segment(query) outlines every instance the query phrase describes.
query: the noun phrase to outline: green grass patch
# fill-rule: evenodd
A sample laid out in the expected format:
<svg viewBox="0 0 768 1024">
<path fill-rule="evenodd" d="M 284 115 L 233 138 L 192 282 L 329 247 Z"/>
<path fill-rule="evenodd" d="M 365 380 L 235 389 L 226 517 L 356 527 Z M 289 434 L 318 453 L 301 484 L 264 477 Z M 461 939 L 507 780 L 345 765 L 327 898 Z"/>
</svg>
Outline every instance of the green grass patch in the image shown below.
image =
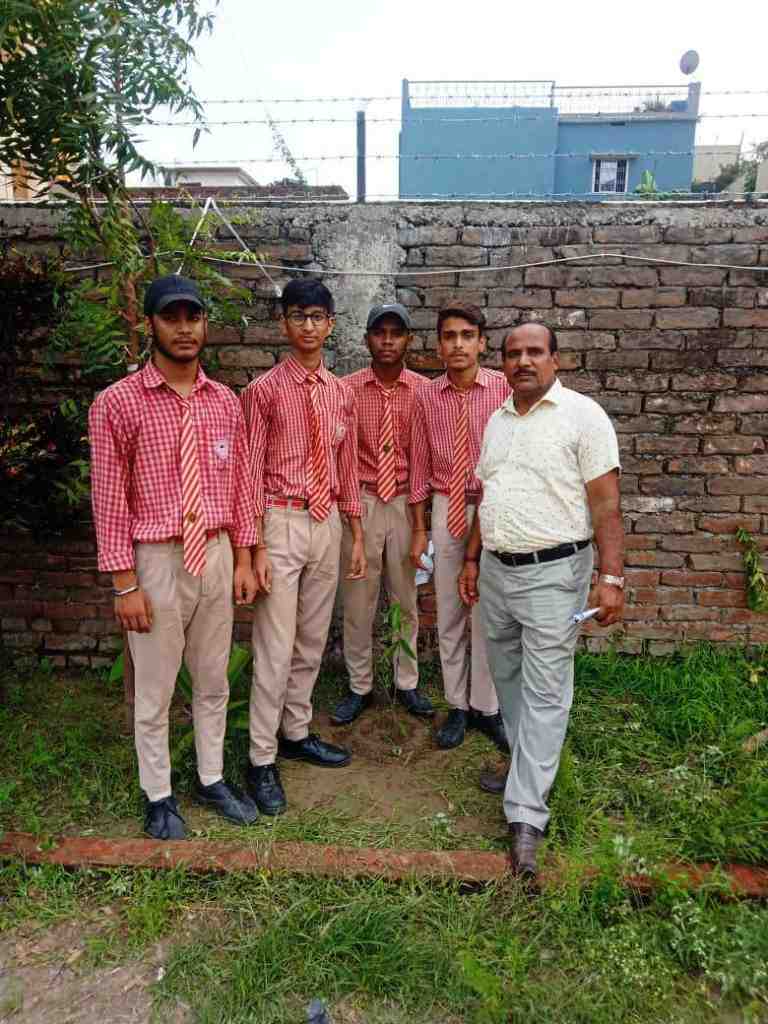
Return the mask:
<svg viewBox="0 0 768 1024">
<path fill-rule="evenodd" d="M 161 938 L 166 944 L 164 978 L 155 986 L 156 1020 L 164 1020 L 181 1000 L 196 1024 L 275 1024 L 302 1020 L 310 999 L 322 998 L 336 1022 L 455 1024 L 503 1024 L 535 1018 L 545 1024 L 636 1024 L 768 1021 L 768 911 L 759 905 L 718 902 L 706 893 L 694 897 L 667 885 L 650 904 L 639 906 L 618 886 L 616 872 L 608 865 L 587 889 L 569 883 L 534 899 L 511 881 L 468 895 L 455 885 L 295 879 L 273 876 L 189 877 L 180 872 L 66 872 L 59 868 L 0 867 L 0 933 L 24 920 L 49 925 L 79 911 L 84 921 L 81 940 L 87 950 L 83 971 L 134 957 Z M 110 908 L 112 923 L 92 937 L 88 927 L 99 909 Z"/>
<path fill-rule="evenodd" d="M 611 854 L 633 870 L 673 858 L 768 863 L 768 746 L 747 754 L 742 742 L 768 724 L 768 655 L 765 650 L 748 652 L 699 646 L 673 657 L 655 658 L 579 654 L 575 697 L 562 765 L 551 799 L 553 813 L 548 840 L 549 852 L 578 861 Z M 499 800 L 481 793 L 476 784 L 479 768 L 497 759 L 488 741 L 473 732 L 457 751 L 440 752 L 429 739 L 429 726 L 392 712 L 384 696 L 384 705 L 368 712 L 367 722 L 390 722 L 377 732 L 374 753 L 355 753 L 351 772 L 324 772 L 297 764 L 284 767 L 290 813 L 246 833 L 194 808 L 188 799 L 194 777 L 194 750 L 186 749 L 173 784 L 195 833 L 202 837 L 261 840 L 299 840 L 357 846 L 450 849 L 469 847 L 491 849 L 504 845 L 504 823 Z M 4 673 L 6 701 L 0 709 L 0 826 L 47 835 L 63 831 L 132 836 L 139 831 L 141 803 L 132 741 L 122 733 L 122 688 L 96 673 L 76 679 L 60 678 L 44 667 L 21 663 Z M 318 714 L 334 705 L 345 684 L 341 673 L 324 672 L 316 691 Z M 238 733 L 226 743 L 227 776 L 239 781 L 247 756 L 247 737 Z M 440 705 L 439 674 L 434 665 L 423 665 L 424 686 Z M 172 743 L 190 729 L 182 707 L 175 708 Z M 320 729 L 344 743 L 349 734 Z M 246 679 L 235 697 L 247 693 Z"/>
</svg>

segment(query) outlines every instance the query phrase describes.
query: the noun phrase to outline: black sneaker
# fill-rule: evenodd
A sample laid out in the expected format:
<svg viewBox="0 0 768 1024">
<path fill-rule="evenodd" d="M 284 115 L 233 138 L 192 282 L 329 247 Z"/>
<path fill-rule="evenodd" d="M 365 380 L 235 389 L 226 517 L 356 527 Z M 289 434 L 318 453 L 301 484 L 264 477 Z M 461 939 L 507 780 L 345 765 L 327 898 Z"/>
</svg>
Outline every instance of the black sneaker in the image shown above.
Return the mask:
<svg viewBox="0 0 768 1024">
<path fill-rule="evenodd" d="M 254 766 L 249 763 L 246 770 L 246 787 L 261 813 L 271 816 L 282 814 L 286 810 L 287 802 L 278 769 L 274 763 L 263 766 Z"/>
<path fill-rule="evenodd" d="M 278 751 L 279 755 L 287 759 L 302 760 L 315 765 L 325 767 L 342 767 L 350 764 L 351 756 L 346 749 L 323 741 L 317 734 L 310 733 L 307 737 L 301 740 L 294 741 L 283 738 L 279 739 Z"/>
<path fill-rule="evenodd" d="M 509 753 L 510 749 L 500 711 L 493 715 L 486 715 L 473 709 L 470 713 L 468 724 L 468 728 L 473 728 L 485 734 L 497 747 L 502 753 Z"/>
<path fill-rule="evenodd" d="M 443 749 L 455 748 L 464 742 L 467 725 L 468 713 L 461 709 L 455 708 L 450 711 L 444 724 L 437 734 L 436 739 L 438 746 Z"/>
<path fill-rule="evenodd" d="M 176 800 L 172 795 L 168 797 L 157 801 L 146 801 L 144 825 L 144 832 L 152 838 L 160 840 L 186 840 L 187 834 L 184 820 L 180 814 Z"/>
<path fill-rule="evenodd" d="M 253 824 L 259 816 L 257 807 L 251 797 L 241 791 L 237 787 L 229 785 L 222 780 L 208 786 L 203 786 L 198 779 L 193 792 L 193 798 L 198 803 L 214 811 L 224 818 L 236 824 L 247 825 Z"/>
<path fill-rule="evenodd" d="M 362 712 L 372 704 L 373 700 L 373 693 L 361 695 L 349 690 L 345 697 L 338 704 L 330 716 L 330 720 L 333 724 L 340 725 L 346 725 L 350 724 L 357 719 Z"/>
<path fill-rule="evenodd" d="M 432 717 L 434 714 L 434 709 L 430 701 L 418 691 L 418 688 L 406 690 L 395 690 L 395 696 L 398 702 L 411 714 L 418 717 Z"/>
</svg>

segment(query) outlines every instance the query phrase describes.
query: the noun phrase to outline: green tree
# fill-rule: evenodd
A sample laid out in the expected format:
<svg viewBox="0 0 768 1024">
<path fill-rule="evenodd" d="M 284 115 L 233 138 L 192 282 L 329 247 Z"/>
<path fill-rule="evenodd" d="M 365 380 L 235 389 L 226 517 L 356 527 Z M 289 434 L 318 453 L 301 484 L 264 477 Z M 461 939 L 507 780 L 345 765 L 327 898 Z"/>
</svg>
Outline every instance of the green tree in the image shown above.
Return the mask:
<svg viewBox="0 0 768 1024">
<path fill-rule="evenodd" d="M 0 0 L 0 166 L 21 168 L 41 196 L 54 188 L 69 200 L 67 237 L 75 250 L 98 252 L 102 259 L 114 263 L 115 271 L 105 297 L 106 322 L 97 331 L 102 346 L 112 347 L 114 356 L 135 363 L 139 348 L 137 283 L 146 265 L 125 182 L 126 173 L 153 171 L 153 165 L 140 151 L 141 128 L 157 108 L 190 113 L 199 121 L 204 114 L 187 77 L 194 41 L 212 26 L 212 14 L 199 14 L 197 0 Z M 202 128 L 196 128 L 194 143 Z"/>
</svg>

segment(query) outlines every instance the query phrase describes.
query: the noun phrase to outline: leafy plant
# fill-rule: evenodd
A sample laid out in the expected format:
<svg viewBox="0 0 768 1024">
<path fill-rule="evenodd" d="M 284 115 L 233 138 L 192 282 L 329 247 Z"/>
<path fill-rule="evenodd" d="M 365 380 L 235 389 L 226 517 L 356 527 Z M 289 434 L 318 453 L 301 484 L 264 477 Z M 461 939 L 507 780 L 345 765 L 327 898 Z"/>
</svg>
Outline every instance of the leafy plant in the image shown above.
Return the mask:
<svg viewBox="0 0 768 1024">
<path fill-rule="evenodd" d="M 89 469 L 86 430 L 87 405 L 70 399 L 62 402 L 54 411 L 0 421 L 0 486 L 3 496 L 2 527 L 27 531 L 60 532 L 84 506 L 89 494 Z"/>
<path fill-rule="evenodd" d="M 394 700 L 394 686 L 397 660 L 401 657 L 409 657 L 415 661 L 417 657 L 406 637 L 406 628 L 409 622 L 409 618 L 404 612 L 399 602 L 393 601 L 388 607 L 379 642 L 379 654 L 377 658 L 377 674 L 391 693 L 391 699 Z"/>
<path fill-rule="evenodd" d="M 746 573 L 747 604 L 750 609 L 757 612 L 768 613 L 768 580 L 763 566 L 761 553 L 752 535 L 745 528 L 737 528 L 736 536 L 743 549 L 742 558 Z"/>
</svg>

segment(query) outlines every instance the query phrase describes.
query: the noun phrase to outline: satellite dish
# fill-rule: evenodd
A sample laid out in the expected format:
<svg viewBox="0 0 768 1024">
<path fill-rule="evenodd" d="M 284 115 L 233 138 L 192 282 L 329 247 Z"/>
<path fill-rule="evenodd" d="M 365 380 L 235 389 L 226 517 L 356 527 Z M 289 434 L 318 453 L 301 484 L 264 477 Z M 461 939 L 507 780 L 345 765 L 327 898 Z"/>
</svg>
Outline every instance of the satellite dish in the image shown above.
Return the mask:
<svg viewBox="0 0 768 1024">
<path fill-rule="evenodd" d="M 689 50 L 684 53 L 680 60 L 679 65 L 681 72 L 685 75 L 690 75 L 695 72 L 699 64 L 699 54 L 694 50 Z"/>
</svg>

